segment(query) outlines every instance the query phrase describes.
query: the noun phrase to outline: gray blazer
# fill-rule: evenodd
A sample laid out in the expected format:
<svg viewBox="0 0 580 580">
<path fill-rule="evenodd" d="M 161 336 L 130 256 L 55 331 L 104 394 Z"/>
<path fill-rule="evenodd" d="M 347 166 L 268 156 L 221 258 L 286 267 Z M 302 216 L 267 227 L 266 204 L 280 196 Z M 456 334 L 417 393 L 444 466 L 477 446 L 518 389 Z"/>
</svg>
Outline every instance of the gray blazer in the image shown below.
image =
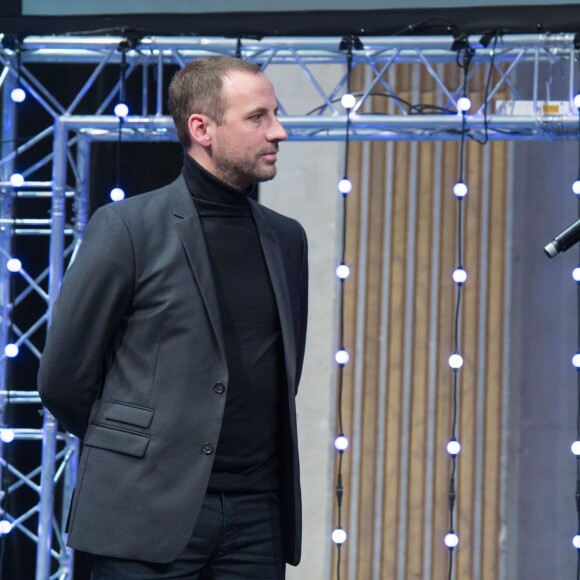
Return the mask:
<svg viewBox="0 0 580 580">
<path fill-rule="evenodd" d="M 90 221 L 76 259 L 65 276 L 54 309 L 39 372 L 39 392 L 43 402 L 65 428 L 83 440 L 77 482 L 69 516 L 69 546 L 96 554 L 155 562 L 170 562 L 180 555 L 192 533 L 208 483 L 221 426 L 228 384 L 219 309 L 199 217 L 182 176 L 164 188 L 99 208 Z M 295 565 L 300 561 L 301 513 L 295 399 L 304 354 L 307 308 L 307 246 L 304 231 L 297 222 L 251 201 L 251 207 L 278 305 L 284 348 L 288 391 L 287 408 L 283 409 L 282 492 L 286 561 Z M 220 382 L 227 388 L 214 388 Z"/>
</svg>

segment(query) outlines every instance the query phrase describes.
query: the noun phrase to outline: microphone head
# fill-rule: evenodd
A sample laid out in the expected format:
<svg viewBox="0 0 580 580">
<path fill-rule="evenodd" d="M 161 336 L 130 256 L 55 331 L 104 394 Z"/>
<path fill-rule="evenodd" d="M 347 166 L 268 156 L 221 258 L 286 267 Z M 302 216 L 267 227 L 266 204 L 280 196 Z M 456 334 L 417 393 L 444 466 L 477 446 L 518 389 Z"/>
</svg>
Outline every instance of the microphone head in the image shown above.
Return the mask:
<svg viewBox="0 0 580 580">
<path fill-rule="evenodd" d="M 552 258 L 556 256 L 559 252 L 558 248 L 554 242 L 551 242 L 545 246 L 544 249 L 544 253 L 550 258 Z"/>
</svg>

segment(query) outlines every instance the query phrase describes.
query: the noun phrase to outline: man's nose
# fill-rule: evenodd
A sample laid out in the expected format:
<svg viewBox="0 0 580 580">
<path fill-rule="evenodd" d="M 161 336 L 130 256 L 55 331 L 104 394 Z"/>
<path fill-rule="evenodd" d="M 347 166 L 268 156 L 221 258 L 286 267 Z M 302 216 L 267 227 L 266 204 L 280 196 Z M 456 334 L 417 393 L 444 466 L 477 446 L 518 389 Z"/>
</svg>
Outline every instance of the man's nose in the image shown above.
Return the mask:
<svg viewBox="0 0 580 580">
<path fill-rule="evenodd" d="M 283 141 L 287 140 L 288 136 L 287 132 L 282 125 L 277 117 L 274 117 L 268 134 L 268 141 Z"/>
</svg>

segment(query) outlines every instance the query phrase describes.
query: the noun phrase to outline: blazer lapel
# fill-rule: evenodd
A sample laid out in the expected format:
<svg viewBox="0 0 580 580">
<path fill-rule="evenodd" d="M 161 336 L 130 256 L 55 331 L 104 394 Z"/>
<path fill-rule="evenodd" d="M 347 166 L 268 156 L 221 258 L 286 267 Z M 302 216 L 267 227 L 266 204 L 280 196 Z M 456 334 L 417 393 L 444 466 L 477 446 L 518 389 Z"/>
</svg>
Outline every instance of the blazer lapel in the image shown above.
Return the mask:
<svg viewBox="0 0 580 580">
<path fill-rule="evenodd" d="M 174 225 L 182 241 L 187 257 L 192 269 L 206 308 L 220 352 L 220 358 L 226 367 L 226 361 L 221 322 L 212 271 L 200 219 L 184 181 L 181 176 L 174 184 L 175 187 L 171 190 L 172 202 L 174 214 L 181 219 Z"/>
<path fill-rule="evenodd" d="M 280 321 L 285 355 L 288 384 L 294 388 L 296 375 L 296 347 L 295 332 L 290 303 L 290 299 L 282 252 L 277 237 L 268 222 L 260 205 L 251 201 L 250 206 L 259 235 L 260 241 L 276 300 Z"/>
</svg>

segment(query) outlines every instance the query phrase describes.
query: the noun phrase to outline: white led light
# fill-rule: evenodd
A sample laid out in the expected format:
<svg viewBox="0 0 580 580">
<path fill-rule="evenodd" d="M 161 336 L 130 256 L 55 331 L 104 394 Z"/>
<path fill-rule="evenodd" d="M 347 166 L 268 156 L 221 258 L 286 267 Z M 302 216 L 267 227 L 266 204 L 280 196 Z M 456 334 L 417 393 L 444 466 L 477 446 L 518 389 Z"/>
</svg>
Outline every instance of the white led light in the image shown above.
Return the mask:
<svg viewBox="0 0 580 580">
<path fill-rule="evenodd" d="M 578 94 L 576 94 L 573 100 L 574 104 L 577 109 L 580 109 L 580 93 Z"/>
<path fill-rule="evenodd" d="M 572 443 L 571 448 L 572 453 L 576 456 L 579 456 L 580 454 L 580 441 L 577 440 Z"/>
<path fill-rule="evenodd" d="M 346 178 L 343 178 L 338 184 L 338 188 L 339 192 L 343 194 L 347 194 L 351 192 L 352 190 L 352 184 L 350 180 Z"/>
<path fill-rule="evenodd" d="M 121 102 L 116 105 L 115 104 L 114 111 L 115 115 L 120 118 L 124 118 L 129 114 L 129 110 L 127 105 L 126 104 Z"/>
<path fill-rule="evenodd" d="M 116 187 L 111 190 L 110 195 L 111 200 L 117 202 L 115 201 L 120 201 L 124 199 L 125 198 L 125 194 L 124 190 L 118 187 Z"/>
<path fill-rule="evenodd" d="M 458 284 L 460 285 L 464 283 L 467 279 L 467 274 L 465 270 L 463 269 L 459 268 L 454 271 L 452 276 L 454 281 Z"/>
<path fill-rule="evenodd" d="M 18 173 L 14 173 L 10 176 L 9 180 L 11 185 L 15 187 L 19 187 L 23 185 L 24 183 L 24 178 L 22 174 Z"/>
<path fill-rule="evenodd" d="M 349 442 L 347 438 L 343 435 L 340 435 L 335 439 L 334 444 L 335 448 L 339 451 L 344 451 L 348 448 L 349 444 Z"/>
<path fill-rule="evenodd" d="M 2 428 L 1 430 L 0 428 L 0 440 L 5 443 L 10 443 L 14 440 L 15 436 L 13 429 L 6 428 Z"/>
<path fill-rule="evenodd" d="M 457 182 L 454 186 L 453 188 L 453 192 L 456 197 L 461 198 L 465 197 L 467 195 L 468 189 L 465 183 L 461 182 Z"/>
<path fill-rule="evenodd" d="M 0 523 L 0 534 L 5 534 L 3 535 L 10 533 L 12 529 L 12 524 L 7 520 L 1 520 Z"/>
<path fill-rule="evenodd" d="M 459 98 L 457 102 L 457 108 L 459 112 L 466 112 L 470 109 L 472 104 L 469 98 L 464 96 L 464 97 Z"/>
<path fill-rule="evenodd" d="M 343 263 L 341 263 L 336 269 L 336 276 L 341 279 L 343 280 L 349 277 L 350 273 L 350 270 L 348 266 Z"/>
<path fill-rule="evenodd" d="M 574 547 L 578 550 L 580 550 L 580 535 L 578 534 L 574 536 L 572 542 Z"/>
<path fill-rule="evenodd" d="M 451 440 L 447 445 L 447 450 L 449 454 L 454 456 L 459 454 L 461 450 L 461 445 L 458 441 L 454 440 Z"/>
<path fill-rule="evenodd" d="M 572 357 L 572 363 L 574 367 L 579 368 L 580 366 L 580 354 L 578 353 Z"/>
<path fill-rule="evenodd" d="M 450 532 L 445 536 L 444 541 L 446 546 L 451 549 L 455 548 L 458 544 L 459 543 L 459 539 L 457 535 L 453 532 Z"/>
<path fill-rule="evenodd" d="M 5 346 L 4 351 L 6 356 L 10 358 L 13 358 L 17 356 L 19 352 L 19 346 L 13 343 L 10 343 Z"/>
<path fill-rule="evenodd" d="M 572 275 L 573 279 L 577 282 L 580 282 L 580 267 L 575 267 L 572 273 Z"/>
<path fill-rule="evenodd" d="M 26 93 L 22 88 L 18 87 L 14 89 L 13 89 L 11 93 L 11 97 L 12 101 L 16 103 L 20 103 L 24 101 L 26 98 Z"/>
<path fill-rule="evenodd" d="M 6 266 L 9 271 L 15 273 L 20 271 L 22 267 L 21 261 L 16 258 L 12 258 L 7 261 Z"/>
<path fill-rule="evenodd" d="M 356 100 L 355 96 L 349 93 L 347 93 L 342 96 L 341 101 L 342 106 L 346 109 L 351 109 L 355 106 L 356 102 Z"/>
<path fill-rule="evenodd" d="M 335 359 L 338 364 L 343 365 L 347 364 L 349 362 L 350 358 L 350 357 L 347 351 L 343 349 L 340 350 L 335 353 Z"/>
<path fill-rule="evenodd" d="M 573 194 L 580 195 L 580 180 L 577 180 L 573 182 L 572 187 Z"/>
<path fill-rule="evenodd" d="M 332 533 L 332 540 L 337 544 L 342 544 L 346 541 L 347 537 L 347 535 L 345 531 L 341 528 L 336 528 Z"/>
<path fill-rule="evenodd" d="M 449 366 L 454 369 L 458 369 L 462 367 L 464 361 L 463 360 L 462 356 L 456 353 L 452 354 L 449 358 Z"/>
</svg>

